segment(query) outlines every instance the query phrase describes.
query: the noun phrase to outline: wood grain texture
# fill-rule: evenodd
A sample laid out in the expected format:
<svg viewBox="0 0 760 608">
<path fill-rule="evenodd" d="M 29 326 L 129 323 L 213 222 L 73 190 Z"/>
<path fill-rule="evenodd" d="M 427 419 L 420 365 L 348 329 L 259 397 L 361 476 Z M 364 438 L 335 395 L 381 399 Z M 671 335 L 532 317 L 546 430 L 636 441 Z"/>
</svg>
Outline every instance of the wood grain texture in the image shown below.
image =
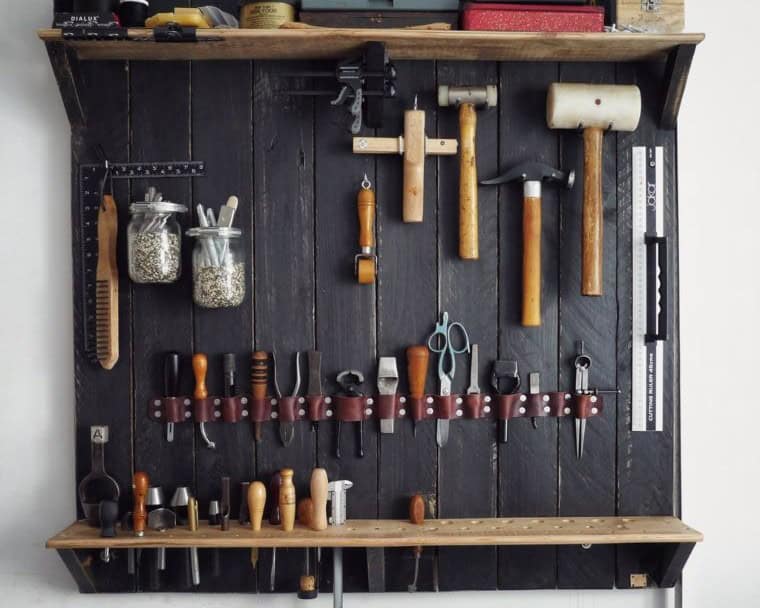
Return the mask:
<svg viewBox="0 0 760 608">
<path fill-rule="evenodd" d="M 460 321 L 467 328 L 472 342 L 480 345 L 480 387 L 487 386 L 487 363 L 497 357 L 498 319 L 497 289 L 498 279 L 498 225 L 497 190 L 481 188 L 479 209 L 481 254 L 480 261 L 462 260 L 458 257 L 459 191 L 458 159 L 440 157 L 438 167 L 438 237 L 439 273 L 439 312 L 449 311 L 452 321 Z M 450 421 L 450 438 L 447 446 L 439 450 L 438 517 L 493 516 L 496 512 L 496 473 L 497 453 L 494 426 L 484 420 L 456 420 Z M 480 589 L 496 589 L 496 553 L 494 547 L 455 550 L 442 548 L 439 552 L 439 582 L 441 590 Z M 438 85 L 481 85 L 498 84 L 498 65 L 489 63 L 477 64 L 439 62 L 437 66 Z M 498 168 L 498 107 L 479 111 L 477 138 L 479 173 L 483 175 L 495 174 Z M 452 107 L 438 110 L 438 135 L 442 137 L 458 132 L 458 110 Z M 465 393 L 469 377 L 469 357 L 459 356 L 451 394 Z M 431 368 L 437 369 L 437 356 L 431 356 Z M 435 319 L 431 319 L 429 327 L 432 332 Z M 435 392 L 439 389 L 436 377 Z"/>
<path fill-rule="evenodd" d="M 542 200 L 543 296 L 542 325 L 537 328 L 521 327 L 521 285 L 518 273 L 523 257 L 521 239 L 523 189 L 519 183 L 498 187 L 499 237 L 499 358 L 517 359 L 524 383 L 529 372 L 540 372 L 541 390 L 557 390 L 562 388 L 558 383 L 559 283 L 559 231 L 560 191 L 556 186 L 544 185 Z M 508 170 L 522 162 L 536 160 L 567 170 L 575 168 L 571 165 L 561 166 L 558 134 L 545 128 L 545 106 L 548 86 L 559 78 L 558 64 L 524 64 L 506 63 L 501 65 L 499 172 Z M 509 423 L 509 442 L 498 446 L 499 462 L 499 481 L 498 514 L 503 517 L 536 515 L 547 516 L 557 515 L 559 481 L 557 465 L 558 421 L 544 418 L 534 430 L 528 420 L 516 420 Z M 556 586 L 556 549 L 552 547 L 499 548 L 499 587 L 509 589 L 532 588 L 552 588 Z"/>
<path fill-rule="evenodd" d="M 364 30 L 317 28 L 292 30 L 198 30 L 198 37 L 201 43 L 180 45 L 169 43 L 157 44 L 151 41 L 74 41 L 65 43 L 75 48 L 82 60 L 130 59 L 135 60 L 286 59 L 330 59 L 341 58 L 361 51 L 362 46 L 369 41 L 383 41 L 394 59 L 505 61 L 637 61 L 663 59 L 665 53 L 679 44 L 699 44 L 704 38 L 704 34 L 688 34 L 566 33 L 561 34 L 455 31 L 421 31 L 397 29 L 378 29 Z M 61 41 L 60 30 L 38 29 L 38 36 L 45 42 Z M 146 38 L 150 33 L 140 28 L 128 31 L 132 38 Z"/>
<path fill-rule="evenodd" d="M 400 377 L 399 392 L 406 395 L 410 389 L 406 350 L 411 345 L 424 343 L 437 311 L 437 291 L 436 164 L 431 158 L 425 161 L 425 192 L 422 223 L 411 224 L 402 222 L 402 158 L 393 156 L 376 156 L 376 186 L 378 194 L 378 251 L 380 258 L 377 306 L 377 343 L 378 356 L 396 356 Z M 379 517 L 407 519 L 409 498 L 415 494 L 422 494 L 428 505 L 428 516 L 437 514 L 437 453 L 433 423 L 419 423 L 415 438 L 411 419 L 396 420 L 394 435 L 379 435 L 380 457 L 378 476 Z M 438 110 L 435 97 L 435 65 L 431 62 L 420 63 L 402 62 L 397 64 L 399 100 L 389 105 L 381 135 L 397 134 L 407 109 L 413 106 L 415 95 L 419 95 L 418 106 L 425 114 L 427 133 L 434 133 Z M 413 578 L 413 553 L 408 550 L 386 550 L 385 561 L 387 591 L 405 591 Z M 434 550 L 421 555 L 418 589 L 432 591 Z M 433 391 L 435 376 L 428 365 L 427 390 Z"/>
<path fill-rule="evenodd" d="M 591 388 L 613 388 L 617 382 L 617 270 L 616 133 L 610 133 L 604 139 L 603 194 L 604 220 L 603 297 L 586 297 L 581 295 L 581 258 L 582 188 L 562 192 L 560 246 L 560 272 L 559 387 L 567 390 L 574 388 L 576 341 L 584 340 L 587 353 L 594 359 L 589 379 Z M 588 421 L 583 459 L 577 460 L 575 452 L 574 424 L 571 417 L 560 420 L 559 464 L 560 469 L 559 514 L 569 516 L 589 515 L 593 512 L 615 512 L 615 452 L 616 400 L 614 395 L 605 395 L 605 414 Z M 608 547 L 593 546 L 587 549 L 579 547 L 565 547 L 558 549 L 558 585 L 562 588 L 611 588 L 614 580 L 614 552 Z M 581 64 L 563 64 L 560 69 L 561 81 L 601 83 L 613 84 L 615 80 L 614 66 L 593 67 Z M 583 152 L 582 139 L 577 133 L 563 132 L 561 136 L 562 164 L 567 167 L 582 167 Z"/>
</svg>

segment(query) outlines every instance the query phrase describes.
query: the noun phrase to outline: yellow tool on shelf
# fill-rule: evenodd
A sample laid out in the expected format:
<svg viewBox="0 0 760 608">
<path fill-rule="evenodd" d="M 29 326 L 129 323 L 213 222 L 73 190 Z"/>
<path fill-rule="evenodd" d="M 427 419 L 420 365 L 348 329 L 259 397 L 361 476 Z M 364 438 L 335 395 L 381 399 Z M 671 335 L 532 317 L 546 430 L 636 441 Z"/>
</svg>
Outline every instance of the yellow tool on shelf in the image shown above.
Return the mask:
<svg viewBox="0 0 760 608">
<path fill-rule="evenodd" d="M 207 19 L 200 9 L 196 8 L 189 8 L 175 7 L 174 12 L 157 13 L 146 20 L 145 27 L 149 28 L 153 28 L 170 24 L 177 24 L 184 27 L 211 28 L 212 24 Z"/>
</svg>

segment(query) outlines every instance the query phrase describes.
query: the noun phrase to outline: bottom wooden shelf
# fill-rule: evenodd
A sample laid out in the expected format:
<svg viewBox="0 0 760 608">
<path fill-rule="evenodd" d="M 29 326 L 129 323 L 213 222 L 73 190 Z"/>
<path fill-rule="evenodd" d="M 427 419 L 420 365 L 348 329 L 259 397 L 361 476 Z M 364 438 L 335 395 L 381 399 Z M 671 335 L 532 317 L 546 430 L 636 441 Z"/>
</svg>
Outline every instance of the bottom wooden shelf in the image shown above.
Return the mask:
<svg viewBox="0 0 760 608">
<path fill-rule="evenodd" d="M 703 541 L 703 535 L 685 524 L 678 518 L 667 516 L 634 516 L 630 517 L 577 517 L 453 519 L 429 520 L 419 526 L 400 520 L 348 520 L 345 525 L 318 532 L 299 526 L 290 534 L 265 524 L 260 532 L 253 532 L 249 527 L 233 522 L 227 532 L 202 522 L 197 532 L 191 532 L 185 527 L 161 532 L 148 529 L 143 537 L 120 531 L 116 538 L 100 538 L 100 530 L 88 526 L 85 522 L 76 522 L 47 541 L 47 547 L 52 549 L 143 548 L 171 547 L 231 548 L 272 547 L 370 547 L 551 545 L 640 544 L 691 544 Z"/>
</svg>

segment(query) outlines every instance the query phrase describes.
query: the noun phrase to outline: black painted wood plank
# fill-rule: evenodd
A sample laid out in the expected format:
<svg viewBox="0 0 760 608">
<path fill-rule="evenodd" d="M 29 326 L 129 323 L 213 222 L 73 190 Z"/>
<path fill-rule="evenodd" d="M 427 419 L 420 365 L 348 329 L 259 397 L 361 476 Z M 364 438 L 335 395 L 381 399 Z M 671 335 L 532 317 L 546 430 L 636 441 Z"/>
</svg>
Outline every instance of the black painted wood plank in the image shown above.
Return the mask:
<svg viewBox="0 0 760 608">
<path fill-rule="evenodd" d="M 183 249 L 183 272 L 179 282 L 168 286 L 132 285 L 134 312 L 132 319 L 135 346 L 133 355 L 135 418 L 135 469 L 147 472 L 153 485 L 163 486 L 167 502 L 175 488 L 181 485 L 194 486 L 194 425 L 187 423 L 175 425 L 174 442 L 165 441 L 165 426 L 148 419 L 145 407 L 148 399 L 162 393 L 164 359 L 167 352 L 175 350 L 183 354 L 180 383 L 183 394 L 191 394 L 194 386 L 190 356 L 193 350 L 191 240 L 186 238 Z M 191 157 L 190 108 L 190 62 L 136 62 L 131 65 L 131 158 L 136 161 L 147 160 L 183 160 Z M 170 179 L 157 183 L 146 180 L 133 181 L 133 198 L 141 199 L 144 189 L 155 184 L 163 194 L 164 199 L 188 205 L 192 204 L 190 179 Z M 180 550 L 167 551 L 167 571 L 162 574 L 161 590 L 187 590 L 184 572 L 185 552 Z M 201 503 L 204 513 L 208 506 Z M 181 220 L 189 223 L 190 217 Z"/>
<path fill-rule="evenodd" d="M 488 365 L 497 357 L 498 323 L 497 287 L 498 283 L 498 191 L 493 188 L 479 188 L 479 220 L 480 260 L 464 261 L 458 258 L 458 219 L 459 166 L 458 157 L 441 157 L 438 165 L 439 309 L 450 313 L 451 320 L 462 322 L 468 331 L 472 342 L 480 345 L 480 388 L 487 386 Z M 440 517 L 487 517 L 496 515 L 496 477 L 497 449 L 494 423 L 483 420 L 455 420 L 451 421 L 449 444 L 440 450 L 438 471 L 439 489 L 438 504 Z M 440 590 L 496 589 L 496 547 L 472 548 L 440 548 L 438 568 Z M 493 175 L 498 170 L 499 158 L 498 108 L 477 110 L 478 125 L 476 145 L 479 176 Z M 438 85 L 499 85 L 498 65 L 493 63 L 438 62 Z M 451 107 L 439 109 L 437 134 L 441 137 L 458 137 L 458 109 Z M 452 394 L 463 394 L 469 384 L 469 357 L 458 356 L 457 373 L 452 386 Z M 437 367 L 437 356 L 431 356 L 431 366 Z M 434 328 L 432 318 L 429 332 Z"/>
<path fill-rule="evenodd" d="M 581 296 L 581 219 L 583 195 L 583 144 L 581 135 L 575 132 L 561 132 L 562 163 L 567 168 L 576 168 L 579 187 L 561 194 L 560 219 L 560 349 L 559 353 L 560 387 L 570 391 L 574 388 L 576 342 L 582 339 L 593 362 L 589 378 L 589 387 L 608 388 L 616 384 L 617 283 L 616 133 L 606 133 L 604 144 L 603 180 L 604 222 L 603 297 Z M 575 453 L 574 422 L 570 416 L 562 420 L 560 426 L 559 463 L 560 471 L 559 514 L 565 516 L 602 516 L 615 514 L 615 490 L 616 400 L 614 395 L 604 395 L 605 409 L 603 415 L 588 420 L 583 458 L 578 460 Z M 614 577 L 614 548 L 610 546 L 594 546 L 587 548 L 569 546 L 558 548 L 558 585 L 562 588 L 612 588 Z M 561 64 L 561 80 L 569 82 L 615 83 L 614 65 Z"/>
<path fill-rule="evenodd" d="M 399 392 L 404 395 L 409 391 L 405 349 L 412 344 L 424 344 L 437 310 L 437 273 L 436 183 L 436 162 L 432 157 L 426 162 L 424 223 L 406 224 L 402 223 L 403 161 L 402 156 L 378 155 L 377 160 L 378 241 L 380 264 L 378 284 L 378 356 L 396 356 L 400 377 Z M 415 494 L 423 494 L 428 505 L 427 518 L 435 515 L 437 488 L 437 455 L 434 424 L 420 423 L 415 439 L 411 419 L 396 420 L 394 435 L 380 435 L 380 465 L 378 475 L 379 499 L 379 518 L 408 519 L 409 498 Z M 431 62 L 397 62 L 399 98 L 389 105 L 384 127 L 379 132 L 379 136 L 394 137 L 402 133 L 404 111 L 413 108 L 415 95 L 419 93 L 418 108 L 426 112 L 426 133 L 434 136 L 438 108 L 435 96 L 435 64 Z M 385 549 L 387 591 L 405 591 L 413 579 L 414 555 L 410 549 Z M 423 552 L 417 586 L 420 591 L 433 589 L 433 549 Z M 435 374 L 430 366 L 428 389 L 433 390 Z"/>
<path fill-rule="evenodd" d="M 523 187 L 520 182 L 499 187 L 499 356 L 504 359 L 517 359 L 525 392 L 530 372 L 540 372 L 541 390 L 557 390 L 558 372 L 557 358 L 558 344 L 559 185 L 544 184 L 542 210 L 542 324 L 539 328 L 521 326 Z M 499 445 L 499 517 L 555 516 L 557 512 L 558 471 L 557 466 L 558 421 L 547 418 L 538 421 L 538 429 L 533 429 L 528 419 L 509 422 L 509 442 Z M 546 128 L 545 103 L 548 86 L 559 78 L 558 64 L 502 63 L 501 68 L 500 113 L 501 125 L 500 174 L 526 161 L 538 161 L 560 168 L 558 135 Z M 499 549 L 499 587 L 508 589 L 553 588 L 556 584 L 556 547 L 504 547 Z"/>
<path fill-rule="evenodd" d="M 110 372 L 89 361 L 84 351 L 83 336 L 84 314 L 83 303 L 85 280 L 82 271 L 79 184 L 79 163 L 93 163 L 102 161 L 97 152 L 98 144 L 109 160 L 126 161 L 129 153 L 128 108 L 128 76 L 123 62 L 85 63 L 81 67 L 82 88 L 79 93 L 90 108 L 91 127 L 86 132 L 87 140 L 80 140 L 74 133 L 74 156 L 72 164 L 73 193 L 72 202 L 74 311 L 75 387 L 77 431 L 77 484 L 91 470 L 90 425 L 105 425 L 109 426 L 109 441 L 105 448 L 105 462 L 108 473 L 115 478 L 120 488 L 120 509 L 123 513 L 131 507 L 132 441 L 132 426 L 133 406 L 131 398 L 130 355 L 132 340 L 130 317 L 132 303 L 127 272 L 125 230 L 129 216 L 129 184 L 123 181 L 114 183 L 114 196 L 117 203 L 119 230 L 117 245 L 117 261 L 119 269 L 119 335 L 120 359 Z M 115 564 L 108 564 L 108 577 L 98 577 L 97 588 L 102 591 L 132 591 L 136 582 Z M 81 509 L 78 504 L 77 511 L 81 518 Z"/>
<path fill-rule="evenodd" d="M 364 388 L 367 393 L 374 391 L 377 370 L 376 347 L 376 286 L 359 285 L 353 275 L 354 256 L 358 251 L 358 225 L 356 211 L 356 197 L 365 172 L 374 182 L 374 157 L 352 154 L 352 139 L 348 127 L 346 108 L 331 106 L 328 98 L 318 98 L 316 102 L 315 143 L 316 249 L 316 285 L 317 345 L 323 354 L 323 370 L 326 375 L 326 390 L 333 394 L 337 391 L 336 376 L 340 371 L 350 369 L 361 371 L 366 379 Z M 376 518 L 378 509 L 377 471 L 378 467 L 378 431 L 374 423 L 365 423 L 364 458 L 357 457 L 355 436 L 358 430 L 355 423 L 343 424 L 342 460 L 335 458 L 336 426 L 334 422 L 321 423 L 318 434 L 318 464 L 327 469 L 329 480 L 348 479 L 354 484 L 347 497 L 347 514 L 349 518 Z M 344 587 L 346 591 L 366 591 L 368 586 L 365 554 L 364 550 L 344 550 Z"/>
<path fill-rule="evenodd" d="M 254 278 L 256 331 L 255 336 L 256 349 L 277 352 L 280 390 L 289 395 L 295 383 L 295 353 L 315 347 L 314 221 L 314 146 L 313 101 L 308 98 L 285 96 L 277 92 L 289 87 L 282 73 L 304 69 L 304 64 L 257 62 L 254 66 L 254 189 L 255 269 Z M 297 497 L 307 496 L 310 474 L 315 463 L 316 435 L 306 422 L 296 423 L 295 436 L 290 446 L 282 447 L 277 422 L 263 424 L 263 440 L 257 447 L 257 478 L 269 484 L 272 473 L 284 467 L 294 468 Z M 295 591 L 303 563 L 303 550 L 277 550 L 276 576 L 278 591 Z M 271 551 L 261 551 L 259 589 L 268 592 L 271 570 Z M 308 379 L 306 357 L 301 355 L 302 396 Z"/>
<path fill-rule="evenodd" d="M 211 394 L 223 395 L 223 353 L 235 353 L 237 361 L 237 394 L 249 394 L 250 354 L 253 349 L 253 317 L 252 262 L 253 235 L 252 228 L 253 202 L 251 172 L 252 163 L 252 67 L 250 62 L 195 62 L 192 66 L 192 109 L 193 157 L 206 161 L 207 178 L 196 180 L 193 189 L 193 198 L 219 215 L 218 210 L 230 195 L 237 195 L 240 201 L 233 225 L 244 231 L 241 240 L 247 267 L 246 298 L 241 307 L 213 310 L 194 307 L 194 343 L 196 352 L 206 352 L 209 358 L 208 386 Z M 207 505 L 209 500 L 220 498 L 221 476 L 231 477 L 231 501 L 233 517 L 237 516 L 241 502 L 240 482 L 255 480 L 255 465 L 252 426 L 246 419 L 236 424 L 220 422 L 209 425 L 209 435 L 216 444 L 216 450 L 209 450 L 202 442 L 196 442 L 196 492 L 202 505 Z M 229 550 L 221 552 L 223 577 L 201 577 L 201 590 L 252 591 L 256 589 L 256 581 L 250 565 L 249 550 Z"/>
</svg>

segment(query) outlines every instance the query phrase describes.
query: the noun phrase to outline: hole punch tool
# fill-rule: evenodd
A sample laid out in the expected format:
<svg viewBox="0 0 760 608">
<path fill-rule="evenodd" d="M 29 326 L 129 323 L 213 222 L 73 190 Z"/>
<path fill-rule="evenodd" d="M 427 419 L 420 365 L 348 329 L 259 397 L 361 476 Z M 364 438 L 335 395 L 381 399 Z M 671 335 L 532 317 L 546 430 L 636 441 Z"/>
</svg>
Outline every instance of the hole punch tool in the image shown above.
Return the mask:
<svg viewBox="0 0 760 608">
<path fill-rule="evenodd" d="M 283 401 L 290 400 L 298 400 L 298 393 L 300 389 L 301 382 L 300 361 L 300 352 L 296 352 L 295 359 L 296 379 L 293 390 L 289 396 L 283 398 L 277 379 L 277 368 L 276 355 L 273 351 L 272 356 L 272 370 L 274 389 L 279 403 L 284 406 Z M 283 414 L 284 407 L 280 406 L 279 429 L 280 440 L 284 446 L 288 446 L 292 441 L 294 436 L 295 426 L 294 420 L 288 420 Z"/>
<path fill-rule="evenodd" d="M 470 353 L 470 342 L 468 334 L 464 326 L 458 322 L 449 322 L 449 312 L 443 312 L 441 323 L 436 323 L 434 331 L 429 337 L 427 345 L 430 351 L 438 354 L 438 374 L 440 386 L 439 393 L 441 397 L 451 396 L 452 385 L 456 371 L 456 355 Z M 436 440 L 439 447 L 445 447 L 448 441 L 449 431 L 449 420 L 440 418 L 437 420 L 436 435 Z M 458 331 L 463 345 L 460 349 L 454 346 L 453 331 Z"/>
<path fill-rule="evenodd" d="M 104 462 L 104 447 L 109 439 L 109 430 L 107 426 L 91 426 L 90 430 L 91 452 L 91 472 L 83 478 L 78 487 L 79 500 L 89 525 L 95 527 L 100 526 L 99 506 L 101 501 L 106 500 L 118 501 L 120 494 L 120 489 L 116 480 L 106 472 Z"/>
<path fill-rule="evenodd" d="M 491 385 L 494 391 L 498 394 L 515 394 L 519 391 L 521 384 L 521 380 L 518 367 L 518 362 L 515 360 L 498 360 L 493 362 L 491 377 Z M 498 438 L 501 443 L 508 443 L 508 420 L 498 420 L 499 429 L 498 434 Z"/>
<path fill-rule="evenodd" d="M 364 382 L 364 375 L 360 372 L 356 370 L 344 370 L 338 374 L 336 381 L 341 389 L 341 395 L 347 397 L 365 397 L 364 393 L 360 388 Z M 357 441 L 358 457 L 364 457 L 364 424 L 363 420 L 357 420 L 358 432 Z M 340 459 L 342 455 L 341 450 L 341 439 L 342 425 L 345 423 L 339 419 L 337 423 L 336 450 L 336 458 Z"/>
</svg>

